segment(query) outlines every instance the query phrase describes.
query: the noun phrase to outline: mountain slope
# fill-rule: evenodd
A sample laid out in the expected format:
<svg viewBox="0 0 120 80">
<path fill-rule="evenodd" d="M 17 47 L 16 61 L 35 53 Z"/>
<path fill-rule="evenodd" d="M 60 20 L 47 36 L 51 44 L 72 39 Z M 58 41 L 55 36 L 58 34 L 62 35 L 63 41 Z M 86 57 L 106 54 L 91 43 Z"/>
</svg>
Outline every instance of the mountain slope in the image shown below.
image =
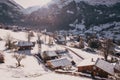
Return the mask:
<svg viewBox="0 0 120 80">
<path fill-rule="evenodd" d="M 78 3 L 81 1 L 83 1 L 90 4 L 91 5 L 105 5 L 110 6 L 115 4 L 119 2 L 120 2 L 120 0 L 75 0 L 77 4 Z"/>
<path fill-rule="evenodd" d="M 34 7 L 30 7 L 28 8 L 23 10 L 22 12 L 25 14 L 30 14 L 35 11 L 36 11 L 42 7 L 38 6 L 32 6 Z"/>
<path fill-rule="evenodd" d="M 50 5 L 46 8 L 43 7 L 37 10 L 38 11 L 34 11 L 30 14 L 29 14 L 25 17 L 25 21 L 27 21 L 23 24 L 28 25 L 33 26 L 42 29 L 47 28 L 49 30 L 53 30 L 66 29 L 70 29 L 70 28 L 69 24 L 73 23 L 77 20 L 76 24 L 82 24 L 86 26 L 88 29 L 91 26 L 103 24 L 113 22 L 115 21 L 118 22 L 120 21 L 120 4 L 120 0 L 113 0 L 115 1 L 107 0 L 53 0 Z"/>
<path fill-rule="evenodd" d="M 0 23 L 9 24 L 11 24 L 19 21 L 17 20 L 20 19 L 21 14 L 22 15 L 21 11 L 23 8 L 15 2 L 12 0 L 1 0 L 0 3 Z"/>
<path fill-rule="evenodd" d="M 26 23 L 26 26 L 28 22 L 31 26 L 39 27 L 43 29 L 44 28 L 50 29 L 51 31 L 51 29 L 54 30 L 58 29 L 58 30 L 63 28 L 64 26 L 64 30 L 66 27 L 67 29 L 70 27 L 67 27 L 69 23 L 72 23 L 76 17 L 77 16 L 75 16 L 77 12 L 76 3 L 72 1 L 73 2 L 71 2 L 65 6 L 62 5 L 62 6 L 57 3 L 50 4 L 47 8 L 45 7 L 40 8 L 39 10 L 35 11 L 30 14 L 27 15 L 25 19 Z"/>
</svg>

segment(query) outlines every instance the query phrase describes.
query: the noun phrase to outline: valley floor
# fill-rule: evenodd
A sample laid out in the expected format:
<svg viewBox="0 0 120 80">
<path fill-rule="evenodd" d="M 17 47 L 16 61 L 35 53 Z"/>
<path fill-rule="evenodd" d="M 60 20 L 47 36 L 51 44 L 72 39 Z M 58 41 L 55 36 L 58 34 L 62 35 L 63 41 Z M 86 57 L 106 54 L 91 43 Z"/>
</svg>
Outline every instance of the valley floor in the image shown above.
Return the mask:
<svg viewBox="0 0 120 80">
<path fill-rule="evenodd" d="M 62 74 L 58 74 L 53 71 L 51 71 L 45 67 L 42 63 L 38 62 L 38 61 L 34 56 L 30 55 L 26 55 L 26 58 L 22 60 L 21 64 L 24 66 L 17 68 L 16 67 L 16 60 L 11 56 L 15 53 L 11 52 L 13 51 L 5 50 L 5 40 L 4 42 L 5 37 L 7 34 L 11 34 L 11 36 L 12 36 L 17 40 L 27 40 L 25 34 L 25 32 L 14 32 L 7 30 L 0 29 L 0 37 L 4 40 L 0 41 L 0 50 L 3 51 L 5 58 L 5 63 L 1 64 L 0 65 L 0 79 L 3 80 L 92 80 L 92 79 L 79 76 L 78 77 L 67 75 Z M 70 49 L 72 50 L 77 54 L 84 58 L 85 59 L 97 58 L 101 58 L 102 57 L 96 54 L 93 54 L 85 52 L 81 50 L 68 47 L 65 47 Z M 56 44 L 52 47 L 49 47 L 45 45 L 42 45 L 42 52 L 46 50 L 53 50 L 65 48 L 60 46 Z M 69 58 L 74 60 L 75 61 L 78 66 L 79 64 L 82 60 L 81 58 L 74 54 L 70 51 L 70 55 Z M 36 45 L 34 49 L 33 47 L 32 54 L 34 54 L 38 51 L 37 46 L 39 45 Z M 31 40 L 36 41 L 37 37 L 37 34 L 35 34 L 35 37 Z"/>
</svg>

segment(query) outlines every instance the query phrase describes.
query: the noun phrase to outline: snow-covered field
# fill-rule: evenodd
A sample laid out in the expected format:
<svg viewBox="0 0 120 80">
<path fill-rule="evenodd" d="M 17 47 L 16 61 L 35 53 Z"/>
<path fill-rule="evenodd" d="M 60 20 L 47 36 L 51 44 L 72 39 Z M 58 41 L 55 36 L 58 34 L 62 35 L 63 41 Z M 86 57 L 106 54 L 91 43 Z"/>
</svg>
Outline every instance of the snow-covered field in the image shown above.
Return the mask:
<svg viewBox="0 0 120 80">
<path fill-rule="evenodd" d="M 67 47 L 68 48 L 72 50 L 77 53 L 77 54 L 81 56 L 85 59 L 92 59 L 92 58 L 96 60 L 98 58 L 103 58 L 103 56 L 97 54 L 91 53 L 86 52 L 79 49 Z"/>
<path fill-rule="evenodd" d="M 3 80 L 49 80 L 47 79 L 52 80 L 93 80 L 91 79 L 82 77 L 78 77 L 67 75 L 61 74 L 57 74 L 53 72 L 52 72 L 45 67 L 42 63 L 39 64 L 36 58 L 32 56 L 26 55 L 26 58 L 21 61 L 21 64 L 24 66 L 16 68 L 16 61 L 12 56 L 14 53 L 11 51 L 5 51 L 5 45 L 4 47 L 5 43 L 4 40 L 2 41 L 0 41 L 0 50 L 3 51 L 3 52 L 5 56 L 5 63 L 1 64 L 0 65 L 0 79 Z M 25 32 L 13 32 L 9 30 L 6 30 L 0 29 L 0 37 L 3 39 L 5 39 L 5 37 L 7 34 L 11 34 L 11 36 L 15 38 L 17 40 L 23 40 L 27 41 Z M 44 51 L 45 50 L 49 50 L 62 49 L 61 47 L 56 45 L 52 48 L 50 48 L 44 45 L 42 45 Z M 71 56 L 73 57 L 72 59 L 79 63 L 79 61 L 80 61 L 82 60 L 75 55 L 70 52 Z M 37 51 L 37 44 L 33 50 L 33 53 Z M 36 37 L 32 39 L 34 40 L 38 39 L 36 38 Z"/>
</svg>

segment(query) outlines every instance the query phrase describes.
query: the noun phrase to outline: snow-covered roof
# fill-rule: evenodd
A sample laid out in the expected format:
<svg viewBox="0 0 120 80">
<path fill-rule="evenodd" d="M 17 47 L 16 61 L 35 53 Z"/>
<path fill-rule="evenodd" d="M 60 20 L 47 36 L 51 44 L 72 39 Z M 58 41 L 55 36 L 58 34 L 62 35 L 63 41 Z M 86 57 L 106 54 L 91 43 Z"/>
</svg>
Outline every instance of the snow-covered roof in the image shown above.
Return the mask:
<svg viewBox="0 0 120 80">
<path fill-rule="evenodd" d="M 71 62 L 66 58 L 61 58 L 59 59 L 47 61 L 49 62 L 53 65 L 51 66 L 58 67 L 62 66 L 63 67 L 72 65 L 71 64 Z"/>
<path fill-rule="evenodd" d="M 106 61 L 100 59 L 99 58 L 96 62 L 95 66 L 110 74 L 113 75 L 114 75 L 114 65 L 113 65 L 110 63 Z"/>
<path fill-rule="evenodd" d="M 33 43 L 31 42 L 23 41 L 19 41 L 17 44 L 17 46 L 22 46 L 20 47 L 25 46 L 33 46 Z"/>
<path fill-rule="evenodd" d="M 54 51 L 46 51 L 42 54 L 45 54 L 50 57 L 57 56 L 56 52 Z"/>
<path fill-rule="evenodd" d="M 65 50 L 57 50 L 55 51 L 59 54 L 67 54 L 69 52 Z"/>
<path fill-rule="evenodd" d="M 17 51 L 17 53 L 22 54 L 31 55 L 31 50 L 21 50 Z"/>
<path fill-rule="evenodd" d="M 62 42 L 63 41 L 65 41 L 65 37 L 62 35 L 58 35 L 58 40 Z"/>
<path fill-rule="evenodd" d="M 91 61 L 93 60 L 91 59 L 86 59 L 82 61 L 81 61 L 79 65 L 78 63 L 78 67 L 82 66 L 86 66 L 95 65 L 96 61 L 96 60 Z"/>
</svg>

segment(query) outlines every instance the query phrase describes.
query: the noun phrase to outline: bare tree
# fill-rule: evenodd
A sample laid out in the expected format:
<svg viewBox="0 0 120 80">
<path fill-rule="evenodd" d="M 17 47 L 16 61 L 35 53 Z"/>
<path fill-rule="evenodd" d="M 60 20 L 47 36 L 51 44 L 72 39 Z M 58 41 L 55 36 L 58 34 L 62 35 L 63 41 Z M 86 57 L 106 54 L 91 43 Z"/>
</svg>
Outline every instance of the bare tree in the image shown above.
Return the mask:
<svg viewBox="0 0 120 80">
<path fill-rule="evenodd" d="M 39 33 L 37 33 L 37 36 L 38 40 L 37 40 L 39 52 L 41 52 L 41 44 L 42 46 L 41 38 L 41 34 Z"/>
<path fill-rule="evenodd" d="M 44 34 L 44 41 L 45 39 L 44 43 L 46 44 L 47 40 L 47 36 L 48 35 Z"/>
<path fill-rule="evenodd" d="M 41 35 L 42 34 L 38 33 L 37 34 L 38 41 L 40 41 Z"/>
<path fill-rule="evenodd" d="M 9 49 L 11 49 L 13 44 L 13 38 L 10 34 L 6 34 L 8 35 L 5 37 L 6 44 L 4 45 Z"/>
<path fill-rule="evenodd" d="M 31 41 L 32 37 L 30 32 L 27 32 L 26 35 L 26 37 L 29 43 Z"/>
<path fill-rule="evenodd" d="M 110 53 L 111 55 L 114 51 L 114 45 L 112 41 L 113 40 L 107 39 L 102 42 L 101 50 L 103 53 L 103 55 L 106 61 L 107 61 L 107 59 Z"/>
<path fill-rule="evenodd" d="M 53 45 L 53 39 L 50 35 L 49 38 L 49 43 L 48 43 L 50 46 Z"/>
<path fill-rule="evenodd" d="M 17 54 L 17 53 L 13 55 L 13 58 L 15 58 L 17 62 L 17 67 L 21 66 L 21 60 L 27 57 L 23 54 Z"/>
<path fill-rule="evenodd" d="M 67 33 L 63 33 L 65 34 L 63 35 L 65 40 L 65 45 L 67 45 Z"/>
<path fill-rule="evenodd" d="M 81 49 L 84 48 L 84 42 L 82 38 L 80 38 L 79 45 L 80 50 Z"/>
</svg>

